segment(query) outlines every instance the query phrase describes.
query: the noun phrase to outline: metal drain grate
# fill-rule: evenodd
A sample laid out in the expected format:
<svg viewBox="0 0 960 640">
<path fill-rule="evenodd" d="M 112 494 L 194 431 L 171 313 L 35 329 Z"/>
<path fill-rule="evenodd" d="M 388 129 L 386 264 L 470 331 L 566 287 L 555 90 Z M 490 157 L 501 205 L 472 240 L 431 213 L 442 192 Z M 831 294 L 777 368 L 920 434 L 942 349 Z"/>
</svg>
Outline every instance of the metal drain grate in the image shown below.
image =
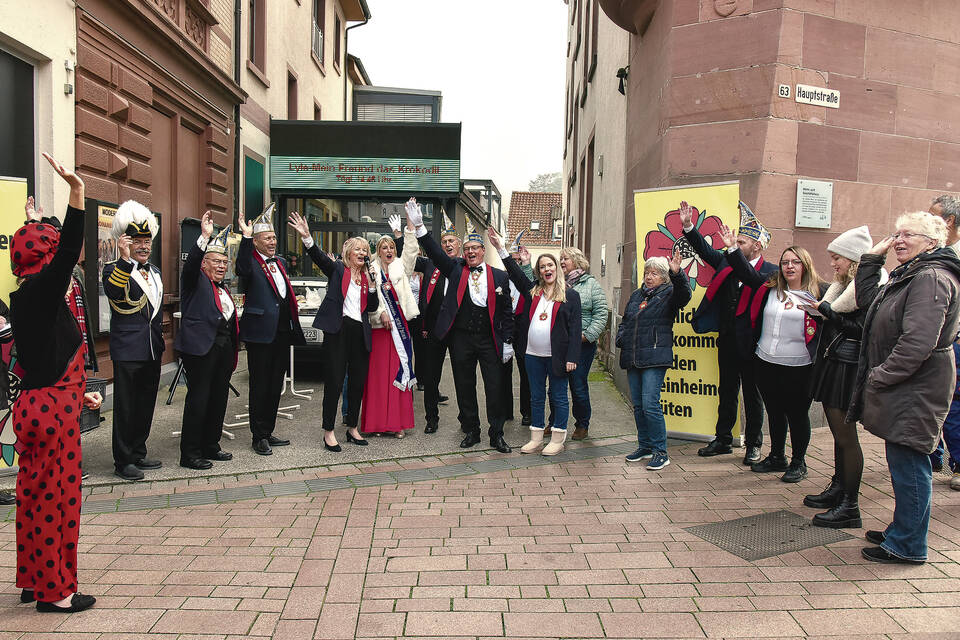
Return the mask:
<svg viewBox="0 0 960 640">
<path fill-rule="evenodd" d="M 746 517 L 734 520 L 690 527 L 685 530 L 737 556 L 749 561 L 754 561 L 778 555 L 846 540 L 854 537 L 840 530 L 812 526 L 809 519 L 788 511 L 782 510 L 774 512 Z"/>
</svg>

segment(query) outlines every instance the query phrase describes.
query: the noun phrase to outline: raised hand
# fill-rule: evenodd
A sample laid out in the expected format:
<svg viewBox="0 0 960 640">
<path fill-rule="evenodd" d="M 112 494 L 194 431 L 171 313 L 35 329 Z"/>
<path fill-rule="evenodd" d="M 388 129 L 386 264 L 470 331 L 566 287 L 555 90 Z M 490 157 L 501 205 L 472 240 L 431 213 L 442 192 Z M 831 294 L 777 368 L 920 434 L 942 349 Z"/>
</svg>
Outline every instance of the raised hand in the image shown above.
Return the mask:
<svg viewBox="0 0 960 640">
<path fill-rule="evenodd" d="M 388 223 L 393 233 L 394 237 L 399 238 L 402 234 L 401 230 L 402 224 L 402 218 L 398 215 L 391 215 L 388 219 Z"/>
<path fill-rule="evenodd" d="M 69 201 L 69 206 L 79 209 L 84 209 L 84 184 L 81 178 L 75 173 L 65 167 L 48 153 L 42 152 L 43 156 L 60 176 L 67 182 L 71 190 Z"/>
<path fill-rule="evenodd" d="M 117 248 L 119 255 L 119 257 L 127 261 L 130 261 L 130 255 L 131 251 L 132 239 L 129 235 L 123 234 L 117 239 Z"/>
<path fill-rule="evenodd" d="M 303 238 L 310 237 L 310 232 L 309 225 L 305 218 L 297 212 L 290 212 L 288 219 L 288 225 L 292 228 Z"/>
<path fill-rule="evenodd" d="M 671 258 L 668 261 L 671 272 L 675 274 L 680 272 L 681 264 L 681 255 L 678 249 L 674 248 Z"/>
<path fill-rule="evenodd" d="M 894 236 L 888 236 L 882 239 L 866 253 L 885 256 L 888 252 L 892 245 L 894 240 Z"/>
<path fill-rule="evenodd" d="M 693 208 L 685 201 L 681 201 L 679 212 L 681 223 L 684 228 L 692 226 Z"/>
<path fill-rule="evenodd" d="M 35 200 L 33 196 L 28 196 L 25 205 L 26 220 L 39 222 L 42 218 L 43 211 L 42 207 L 35 207 Z"/>
<path fill-rule="evenodd" d="M 725 246 L 729 249 L 731 249 L 736 246 L 736 236 L 727 225 L 721 223 L 720 228 L 720 234 Z"/>
<path fill-rule="evenodd" d="M 405 210 L 409 224 L 415 228 L 423 225 L 423 216 L 420 205 L 417 202 L 415 198 L 411 197 L 405 204 Z"/>
<path fill-rule="evenodd" d="M 238 218 L 238 225 L 240 228 L 243 236 L 247 238 L 251 238 L 253 234 L 253 223 L 247 220 L 242 214 Z"/>
<path fill-rule="evenodd" d="M 520 256 L 521 262 L 524 265 L 529 265 L 531 261 L 531 256 L 526 246 L 521 246 L 517 249 Z"/>
<path fill-rule="evenodd" d="M 203 215 L 201 221 L 201 234 L 204 239 L 207 240 L 213 235 L 214 231 L 213 215 L 211 211 L 207 210 Z"/>
<path fill-rule="evenodd" d="M 487 230 L 487 234 L 490 241 L 493 247 L 498 251 L 502 249 L 502 244 L 500 240 L 499 236 L 496 231 L 492 226 L 489 226 Z"/>
</svg>

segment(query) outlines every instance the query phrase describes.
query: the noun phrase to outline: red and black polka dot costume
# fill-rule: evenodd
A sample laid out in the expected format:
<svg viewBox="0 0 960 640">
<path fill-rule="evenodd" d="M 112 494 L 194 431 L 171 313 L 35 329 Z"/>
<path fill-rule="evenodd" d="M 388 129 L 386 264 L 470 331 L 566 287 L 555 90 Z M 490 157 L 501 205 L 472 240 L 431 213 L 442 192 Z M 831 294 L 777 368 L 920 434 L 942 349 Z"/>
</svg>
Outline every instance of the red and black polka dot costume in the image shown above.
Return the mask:
<svg viewBox="0 0 960 640">
<path fill-rule="evenodd" d="M 83 242 L 83 210 L 69 207 L 59 234 L 50 224 L 28 224 L 14 233 L 10 247 L 14 274 L 24 279 L 11 295 L 10 320 L 22 372 L 21 389 L 12 409 L 13 426 L 18 438 L 19 470 L 17 481 L 16 539 L 17 543 L 17 587 L 33 591 L 37 602 L 56 602 L 77 592 L 77 554 L 81 501 L 81 457 L 79 424 L 86 379 L 84 367 L 85 346 L 78 323 L 76 304 L 64 298 Z"/>
</svg>

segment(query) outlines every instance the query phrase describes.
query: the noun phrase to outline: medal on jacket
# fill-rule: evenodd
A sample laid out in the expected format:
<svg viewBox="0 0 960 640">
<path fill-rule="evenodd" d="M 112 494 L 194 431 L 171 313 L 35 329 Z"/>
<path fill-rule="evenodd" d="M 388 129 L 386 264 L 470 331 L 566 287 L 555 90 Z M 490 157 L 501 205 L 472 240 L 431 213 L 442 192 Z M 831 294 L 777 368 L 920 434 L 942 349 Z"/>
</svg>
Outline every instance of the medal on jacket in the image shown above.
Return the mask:
<svg viewBox="0 0 960 640">
<path fill-rule="evenodd" d="M 648 301 L 644 299 L 639 305 L 639 311 L 643 311 L 648 305 Z"/>
<path fill-rule="evenodd" d="M 474 292 L 479 294 L 480 290 L 479 285 L 479 280 L 481 276 L 481 271 L 471 271 L 470 276 L 472 281 L 471 284 L 473 288 Z"/>
<path fill-rule="evenodd" d="M 785 310 L 789 310 L 793 308 L 794 307 L 794 303 L 791 299 L 787 299 L 784 304 L 784 308 Z"/>
<path fill-rule="evenodd" d="M 274 274 L 278 272 L 274 263 L 269 264 L 269 268 L 270 272 Z"/>
<path fill-rule="evenodd" d="M 546 311 L 540 313 L 538 317 L 540 321 L 546 321 L 548 317 L 548 315 Z"/>
</svg>

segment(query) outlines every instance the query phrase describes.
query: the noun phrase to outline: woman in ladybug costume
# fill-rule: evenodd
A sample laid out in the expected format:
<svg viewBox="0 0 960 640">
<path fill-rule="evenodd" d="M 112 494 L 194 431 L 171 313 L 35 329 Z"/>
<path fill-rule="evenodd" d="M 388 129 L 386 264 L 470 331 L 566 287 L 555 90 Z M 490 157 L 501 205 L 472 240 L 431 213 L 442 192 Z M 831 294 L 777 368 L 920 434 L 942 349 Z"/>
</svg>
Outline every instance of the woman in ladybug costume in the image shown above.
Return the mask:
<svg viewBox="0 0 960 640">
<path fill-rule="evenodd" d="M 20 285 L 11 295 L 11 323 L 20 363 L 24 370 L 21 387 L 12 412 L 19 456 L 16 523 L 17 561 L 16 586 L 22 589 L 21 602 L 35 601 L 38 612 L 74 612 L 90 608 L 96 599 L 77 591 L 77 550 L 81 502 L 81 454 L 79 421 L 82 407 L 98 408 L 103 399 L 96 393 L 85 394 L 84 356 L 86 348 L 79 326 L 83 313 L 70 293 L 72 271 L 79 259 L 83 238 L 84 214 L 84 184 L 80 178 L 48 155 L 43 155 L 70 187 L 69 205 L 60 233 L 50 224 L 30 222 L 14 233 L 10 248 L 12 270 Z"/>
</svg>

